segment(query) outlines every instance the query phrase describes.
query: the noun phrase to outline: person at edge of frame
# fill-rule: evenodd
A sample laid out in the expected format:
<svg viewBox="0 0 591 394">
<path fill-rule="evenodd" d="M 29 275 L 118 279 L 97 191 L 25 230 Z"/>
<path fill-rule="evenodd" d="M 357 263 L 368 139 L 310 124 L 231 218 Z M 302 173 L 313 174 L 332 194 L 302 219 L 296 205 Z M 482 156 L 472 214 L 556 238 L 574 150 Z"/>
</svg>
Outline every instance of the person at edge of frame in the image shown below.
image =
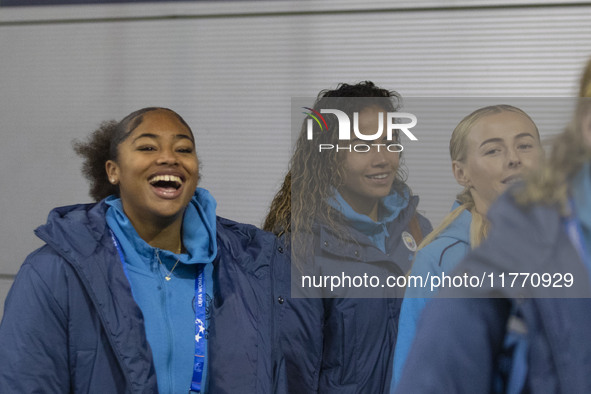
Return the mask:
<svg viewBox="0 0 591 394">
<path fill-rule="evenodd" d="M 459 293 L 446 289 L 426 306 L 418 326 L 416 337 L 395 393 L 437 393 L 444 392 L 467 393 L 591 393 L 591 343 L 588 338 L 591 321 L 591 204 L 591 73 L 591 61 L 589 61 L 580 83 L 580 96 L 572 119 L 561 134 L 554 138 L 550 157 L 540 169 L 531 173 L 522 184 L 508 190 L 490 209 L 491 230 L 487 239 L 458 266 L 457 275 L 489 275 L 495 282 L 487 281 L 483 288 L 470 288 Z M 515 348 L 508 360 L 504 351 L 505 339 L 511 334 L 520 336 L 525 345 Z M 500 368 L 509 371 L 501 386 L 495 374 Z M 507 360 L 510 364 L 503 367 L 498 364 Z"/>
<path fill-rule="evenodd" d="M 151 107 L 133 112 L 120 121 L 105 122 L 84 142 L 76 142 L 75 149 L 84 159 L 83 171 L 91 185 L 90 195 L 98 202 L 57 208 L 51 211 L 47 223 L 35 231 L 46 244 L 28 256 L 21 268 L 7 297 L 0 332 L 0 393 L 173 393 L 272 392 L 271 293 L 270 269 L 276 256 L 277 241 L 273 235 L 249 225 L 238 223 L 216 216 L 216 202 L 207 190 L 197 187 L 200 175 L 193 132 L 180 115 L 170 109 Z"/>
</svg>

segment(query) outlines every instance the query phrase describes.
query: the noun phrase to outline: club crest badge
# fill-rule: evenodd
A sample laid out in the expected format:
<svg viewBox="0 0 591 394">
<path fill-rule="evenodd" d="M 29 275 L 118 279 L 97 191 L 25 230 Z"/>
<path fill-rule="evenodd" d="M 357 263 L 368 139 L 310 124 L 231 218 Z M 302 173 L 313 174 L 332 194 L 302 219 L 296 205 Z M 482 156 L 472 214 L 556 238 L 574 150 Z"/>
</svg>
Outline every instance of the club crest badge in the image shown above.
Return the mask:
<svg viewBox="0 0 591 394">
<path fill-rule="evenodd" d="M 414 252 L 417 250 L 417 246 L 416 242 L 414 238 L 409 232 L 405 231 L 404 230 L 401 236 L 405 246 L 411 251 Z"/>
</svg>

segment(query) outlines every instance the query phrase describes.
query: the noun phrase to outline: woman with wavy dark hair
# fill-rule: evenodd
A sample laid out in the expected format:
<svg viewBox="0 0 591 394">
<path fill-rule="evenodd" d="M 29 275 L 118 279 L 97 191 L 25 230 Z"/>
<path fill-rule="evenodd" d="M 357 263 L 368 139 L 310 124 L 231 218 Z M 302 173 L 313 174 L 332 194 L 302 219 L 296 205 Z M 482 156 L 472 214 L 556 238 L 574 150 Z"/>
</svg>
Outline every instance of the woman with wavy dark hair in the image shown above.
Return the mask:
<svg viewBox="0 0 591 394">
<path fill-rule="evenodd" d="M 286 295 L 291 290 L 292 298 L 281 297 L 276 320 L 283 359 L 278 368 L 284 371 L 286 390 L 290 392 L 339 392 L 388 393 L 400 300 L 382 289 L 330 289 L 323 285 L 304 286 L 301 281 L 305 276 L 324 277 L 328 274 L 355 276 L 366 274 L 383 279 L 403 275 L 409 269 L 417 244 L 431 229 L 431 223 L 416 211 L 418 201 L 405 182 L 398 130 L 386 133 L 387 117 L 399 110 L 399 94 L 375 86 L 371 81 L 353 85 L 341 84 L 335 89 L 321 92 L 311 110 L 311 114 L 322 115 L 323 120 L 311 125 L 311 139 L 308 121 L 304 121 L 283 185 L 273 201 L 264 228 L 279 235 L 292 252 L 291 289 L 289 267 L 276 267 L 276 291 Z M 351 120 L 351 140 L 340 140 L 340 122 L 324 110 L 339 110 Z M 319 151 L 320 146 L 334 148 Z"/>
<path fill-rule="evenodd" d="M 8 295 L 0 330 L 0 393 L 101 393 L 272 392 L 270 302 L 266 304 L 271 285 L 268 270 L 274 255 L 276 241 L 273 236 L 251 226 L 216 217 L 216 202 L 207 190 L 198 188 L 199 166 L 193 133 L 185 121 L 171 109 L 152 107 L 133 112 L 122 120 L 103 123 L 86 142 L 75 143 L 75 149 L 84 159 L 83 171 L 91 185 L 90 194 L 97 202 L 57 208 L 50 213 L 47 223 L 35 231 L 46 244 L 30 255 L 23 264 Z"/>
</svg>

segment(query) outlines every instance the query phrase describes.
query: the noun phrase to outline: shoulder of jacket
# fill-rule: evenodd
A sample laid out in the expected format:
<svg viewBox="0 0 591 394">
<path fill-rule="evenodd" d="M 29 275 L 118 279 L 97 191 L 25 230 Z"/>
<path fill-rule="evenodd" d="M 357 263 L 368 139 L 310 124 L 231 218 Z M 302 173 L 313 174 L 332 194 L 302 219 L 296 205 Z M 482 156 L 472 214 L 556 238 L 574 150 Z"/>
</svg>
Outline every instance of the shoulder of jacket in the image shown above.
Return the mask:
<svg viewBox="0 0 591 394">
<path fill-rule="evenodd" d="M 508 192 L 502 195 L 491 207 L 487 215 L 491 223 L 491 235 L 496 237 L 509 238 L 519 235 L 519 239 L 523 240 L 528 239 L 537 244 L 541 245 L 556 239 L 558 234 L 562 229 L 561 216 L 556 206 L 543 205 L 539 204 L 528 206 L 521 206 L 517 204 L 512 194 Z"/>
<path fill-rule="evenodd" d="M 243 233 L 254 234 L 271 234 L 260 229 L 254 225 L 246 223 L 237 222 L 220 216 L 216 216 L 216 220 L 218 227 L 218 231 L 227 232 Z"/>
<path fill-rule="evenodd" d="M 274 234 L 262 230 L 253 225 L 240 223 L 217 216 L 217 226 L 216 230 L 218 246 L 218 260 L 224 268 L 237 265 L 241 267 L 244 272 L 249 272 L 259 279 L 270 277 L 270 270 L 269 266 L 278 258 L 278 255 L 285 255 L 285 249 L 277 247 L 278 239 Z"/>
<path fill-rule="evenodd" d="M 59 272 L 63 272 L 64 269 L 70 269 L 70 266 L 62 255 L 52 247 L 46 244 L 28 255 L 21 268 L 28 267 L 40 275 L 41 279 L 50 277 Z"/>
<path fill-rule="evenodd" d="M 102 201 L 98 203 L 86 204 L 81 204 L 56 208 L 51 211 L 48 217 L 47 223 L 39 227 L 35 230 L 35 234 L 47 244 L 54 248 L 57 253 L 62 254 L 69 249 L 76 249 L 81 252 L 86 256 L 94 253 L 95 247 L 104 236 L 107 230 L 106 215 L 107 205 Z"/>
<path fill-rule="evenodd" d="M 241 245 L 260 244 L 267 246 L 274 245 L 277 241 L 277 237 L 271 233 L 263 230 L 251 224 L 241 223 L 218 216 L 217 219 L 216 233 L 218 238 L 222 240 L 222 242 L 234 242 L 238 241 Z"/>
<path fill-rule="evenodd" d="M 430 220 L 418 211 L 419 197 L 418 195 L 411 195 L 408 204 L 401 212 L 398 216 L 404 218 L 402 222 L 395 223 L 397 225 L 401 225 L 405 227 L 408 227 L 413 219 L 416 217 L 423 236 L 423 237 L 427 235 L 433 228 Z"/>
<path fill-rule="evenodd" d="M 433 230 L 433 227 L 429 219 L 417 211 L 415 211 L 419 224 L 420 227 L 423 232 L 423 236 L 425 236 Z"/>
<path fill-rule="evenodd" d="M 66 317 L 65 309 L 69 277 L 73 273 L 73 269 L 61 255 L 48 245 L 44 245 L 27 256 L 18 273 L 15 279 L 15 283 L 18 281 L 30 287 L 52 299 L 62 312 L 62 317 Z"/>
</svg>

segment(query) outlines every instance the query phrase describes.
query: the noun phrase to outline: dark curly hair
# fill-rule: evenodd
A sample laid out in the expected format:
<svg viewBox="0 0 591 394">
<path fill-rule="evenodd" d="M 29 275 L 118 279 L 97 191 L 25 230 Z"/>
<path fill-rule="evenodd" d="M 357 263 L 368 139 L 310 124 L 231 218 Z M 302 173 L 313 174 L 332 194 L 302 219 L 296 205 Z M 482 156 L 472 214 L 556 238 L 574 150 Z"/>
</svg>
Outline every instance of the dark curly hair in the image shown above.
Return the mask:
<svg viewBox="0 0 591 394">
<path fill-rule="evenodd" d="M 327 199 L 334 195 L 334 190 L 342 185 L 344 177 L 343 156 L 334 150 L 318 155 L 316 147 L 308 141 L 306 121 L 304 121 L 287 174 L 280 189 L 275 196 L 263 226 L 264 229 L 279 235 L 290 232 L 303 234 L 310 233 L 315 219 L 328 224 L 333 228 L 341 228 L 338 213 L 327 204 Z M 335 90 L 324 90 L 320 92 L 314 105 L 314 110 L 319 112 L 323 108 L 337 108 L 352 118 L 352 114 L 373 106 L 381 107 L 388 112 L 394 112 L 401 106 L 401 97 L 397 92 L 379 88 L 371 80 L 354 84 L 340 83 Z M 327 130 L 323 131 L 320 127 L 313 126 L 313 138 L 317 143 L 338 144 L 338 122 L 327 117 Z M 394 190 L 401 192 L 409 187 L 405 184 L 406 172 L 401 161 L 393 186 Z M 364 98 L 359 100 L 351 100 L 351 98 Z M 394 137 L 398 141 L 398 132 Z"/>
<path fill-rule="evenodd" d="M 95 201 L 99 201 L 110 195 L 119 195 L 119 186 L 111 184 L 108 179 L 105 167 L 105 163 L 109 160 L 117 161 L 118 157 L 118 146 L 143 122 L 143 115 L 149 112 L 157 110 L 163 110 L 168 111 L 175 115 L 178 119 L 189 131 L 193 137 L 192 130 L 181 116 L 171 109 L 159 107 L 148 107 L 135 111 L 128 115 L 119 122 L 113 120 L 101 123 L 100 127 L 91 134 L 86 141 L 73 140 L 73 147 L 76 153 L 83 158 L 82 172 L 85 177 L 90 183 L 90 189 L 89 194 Z"/>
</svg>

